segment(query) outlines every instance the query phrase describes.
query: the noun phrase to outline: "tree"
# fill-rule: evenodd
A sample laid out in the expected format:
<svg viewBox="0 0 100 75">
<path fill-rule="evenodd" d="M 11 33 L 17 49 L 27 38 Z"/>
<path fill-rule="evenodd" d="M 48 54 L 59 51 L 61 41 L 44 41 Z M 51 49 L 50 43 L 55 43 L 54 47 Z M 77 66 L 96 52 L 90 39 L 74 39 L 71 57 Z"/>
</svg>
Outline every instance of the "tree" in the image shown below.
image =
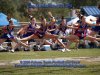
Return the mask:
<svg viewBox="0 0 100 75">
<path fill-rule="evenodd" d="M 68 2 L 72 4 L 73 6 L 73 8 L 80 8 L 82 6 L 96 6 L 97 5 L 97 1 L 99 0 L 69 0 Z"/>
<path fill-rule="evenodd" d="M 15 10 L 16 12 L 15 7 L 13 3 L 12 0 L 0 0 L 0 12 L 2 12 L 6 14 L 11 14 L 13 17 Z"/>
</svg>

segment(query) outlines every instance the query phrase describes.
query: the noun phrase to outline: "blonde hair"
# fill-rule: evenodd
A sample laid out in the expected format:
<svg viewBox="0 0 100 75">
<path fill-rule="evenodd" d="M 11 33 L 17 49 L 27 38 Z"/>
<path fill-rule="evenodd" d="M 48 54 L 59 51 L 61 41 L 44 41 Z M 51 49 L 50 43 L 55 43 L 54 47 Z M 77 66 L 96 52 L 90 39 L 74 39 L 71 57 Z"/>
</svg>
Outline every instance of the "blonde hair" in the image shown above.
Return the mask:
<svg viewBox="0 0 100 75">
<path fill-rule="evenodd" d="M 53 17 L 51 20 L 51 22 L 56 22 L 56 19 Z"/>
</svg>

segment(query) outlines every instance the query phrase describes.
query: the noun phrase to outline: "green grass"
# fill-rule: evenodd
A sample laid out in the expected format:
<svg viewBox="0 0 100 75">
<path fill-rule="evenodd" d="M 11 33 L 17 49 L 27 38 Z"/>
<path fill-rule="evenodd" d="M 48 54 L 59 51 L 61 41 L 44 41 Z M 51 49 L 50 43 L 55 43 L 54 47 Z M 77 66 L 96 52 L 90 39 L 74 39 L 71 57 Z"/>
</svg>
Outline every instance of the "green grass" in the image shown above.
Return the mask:
<svg viewBox="0 0 100 75">
<path fill-rule="evenodd" d="M 64 52 L 58 51 L 34 51 L 36 52 L 32 51 L 27 52 L 21 51 L 13 53 L 7 52 L 0 52 L 0 60 L 13 60 L 26 59 L 35 59 L 48 58 L 53 58 L 66 57 L 95 57 L 100 56 L 100 49 L 82 49 L 78 50 L 71 50 L 73 51 L 62 53 Z"/>
<path fill-rule="evenodd" d="M 23 68 L 11 68 L 13 67 L 5 68 L 0 68 L 0 75 L 99 75 L 100 73 L 100 64 L 92 65 L 94 64 L 90 65 L 89 65 L 85 68 L 72 68 L 58 67 L 44 67 L 38 68 L 40 67 L 36 68 L 31 67 Z"/>
<path fill-rule="evenodd" d="M 38 68 L 34 67 L 20 67 L 22 68 L 8 66 L 4 67 L 0 67 L 0 75 L 100 75 L 100 62 L 90 62 L 92 63 L 83 61 L 80 63 L 86 64 L 86 67 L 84 68 L 73 68 L 57 67 L 36 67 Z M 60 58 L 61 56 L 61 58 L 65 57 L 63 58 L 68 57 L 96 57 L 100 56 L 100 49 L 81 49 L 79 50 L 73 50 L 70 52 L 65 52 L 65 53 L 58 51 L 38 51 L 34 52 L 34 51 L 25 52 L 21 51 L 13 53 L 7 52 L 0 52 L 0 60 L 2 63 L 2 60 L 7 61 L 15 60 L 28 59 L 34 59 L 49 58 Z"/>
</svg>

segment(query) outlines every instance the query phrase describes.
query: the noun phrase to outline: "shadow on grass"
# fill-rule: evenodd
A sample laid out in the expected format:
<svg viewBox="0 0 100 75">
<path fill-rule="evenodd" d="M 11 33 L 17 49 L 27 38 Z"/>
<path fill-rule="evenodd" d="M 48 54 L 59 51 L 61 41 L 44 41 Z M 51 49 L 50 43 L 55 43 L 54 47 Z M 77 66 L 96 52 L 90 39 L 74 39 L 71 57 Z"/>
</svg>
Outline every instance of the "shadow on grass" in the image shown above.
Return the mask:
<svg viewBox="0 0 100 75">
<path fill-rule="evenodd" d="M 70 70 L 72 69 L 62 68 L 54 68 L 50 67 L 49 70 L 47 66 L 46 68 L 42 67 L 44 68 L 10 68 L 4 69 L 6 68 L 0 68 L 0 74 L 2 74 L 7 75 L 5 74 L 10 75 L 10 74 L 13 75 L 17 73 L 20 74 L 26 74 L 27 72 L 27 75 L 38 75 L 43 74 L 41 75 L 50 74 L 58 74 L 62 71 L 66 71 L 67 70 L 65 69 Z M 36 70 L 38 71 L 35 71 Z"/>
</svg>

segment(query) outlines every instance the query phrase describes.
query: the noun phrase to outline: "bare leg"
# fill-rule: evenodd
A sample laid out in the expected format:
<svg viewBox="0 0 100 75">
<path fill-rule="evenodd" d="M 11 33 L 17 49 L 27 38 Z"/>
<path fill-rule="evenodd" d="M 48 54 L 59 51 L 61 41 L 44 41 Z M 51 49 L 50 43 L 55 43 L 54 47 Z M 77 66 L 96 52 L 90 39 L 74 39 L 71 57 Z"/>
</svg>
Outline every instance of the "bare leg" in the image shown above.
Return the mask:
<svg viewBox="0 0 100 75">
<path fill-rule="evenodd" d="M 7 39 L 0 39 L 0 46 L 5 40 Z"/>
<path fill-rule="evenodd" d="M 74 41 L 75 43 L 75 49 L 78 49 L 79 44 L 79 40 L 78 39 Z"/>
<path fill-rule="evenodd" d="M 31 35 L 27 37 L 20 39 L 20 41 L 27 41 L 31 39 L 39 39 L 38 36 L 37 36 L 33 34 L 34 35 Z"/>
<path fill-rule="evenodd" d="M 1 44 L 7 39 L 0 39 L 0 48 L 3 50 L 5 50 L 5 48 L 3 48 Z"/>
<path fill-rule="evenodd" d="M 58 36 L 57 35 L 49 34 L 48 33 L 44 35 L 46 36 L 43 38 L 52 39 L 56 39 L 59 44 L 60 44 L 65 48 L 67 47 L 57 38 Z"/>
<path fill-rule="evenodd" d="M 44 43 L 48 45 L 52 45 L 52 43 L 44 39 Z"/>
<path fill-rule="evenodd" d="M 20 45 L 25 46 L 23 47 L 28 47 L 29 49 L 29 45 L 23 42 L 18 43 L 16 39 L 14 38 L 9 40 L 12 40 L 10 41 L 17 43 L 14 47 L 13 45 L 14 45 L 13 43 L 11 52 L 14 52 L 16 48 Z"/>
<path fill-rule="evenodd" d="M 77 50 L 79 43 L 79 37 L 75 35 L 69 35 L 71 36 L 66 36 L 66 39 L 70 41 L 71 42 L 75 42 L 76 44 L 75 43 L 75 47 Z"/>
<path fill-rule="evenodd" d="M 84 40 L 88 40 L 94 42 L 96 39 L 96 41 L 100 41 L 100 38 L 98 38 L 90 36 L 86 36 L 84 39 Z"/>
<path fill-rule="evenodd" d="M 60 51 L 65 52 L 65 50 L 70 51 L 66 46 L 65 44 L 64 44 L 59 40 L 57 35 L 49 34 L 48 33 L 44 35 L 46 36 L 43 38 L 52 39 L 56 39 L 56 40 L 60 45 L 61 43 L 61 46 L 65 49 L 63 49 Z"/>
<path fill-rule="evenodd" d="M 90 36 L 86 36 L 84 39 L 84 40 L 88 40 L 95 43 L 98 47 L 99 45 L 98 41 L 100 41 L 100 38 L 98 38 Z"/>
<path fill-rule="evenodd" d="M 20 42 L 19 44 L 25 47 L 29 47 L 26 43 Z M 19 43 L 15 40 L 17 39 L 10 39 L 13 41 L 17 43 Z"/>
</svg>

